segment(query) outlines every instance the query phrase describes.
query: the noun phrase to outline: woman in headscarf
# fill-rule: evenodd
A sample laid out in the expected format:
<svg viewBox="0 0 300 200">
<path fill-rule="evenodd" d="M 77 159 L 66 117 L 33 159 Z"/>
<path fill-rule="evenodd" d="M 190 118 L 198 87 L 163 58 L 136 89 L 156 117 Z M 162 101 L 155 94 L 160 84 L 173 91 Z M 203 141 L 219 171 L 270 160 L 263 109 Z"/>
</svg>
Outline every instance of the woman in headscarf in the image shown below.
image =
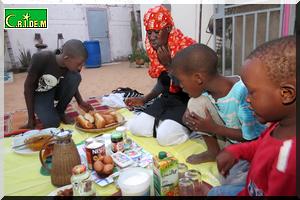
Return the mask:
<svg viewBox="0 0 300 200">
<path fill-rule="evenodd" d="M 168 74 L 168 67 L 171 63 L 171 61 L 177 52 L 186 47 L 195 43 L 193 39 L 183 35 L 181 31 L 175 28 L 170 12 L 164 6 L 157 6 L 150 9 L 144 14 L 144 25 L 147 33 L 145 43 L 147 53 L 150 60 L 150 64 L 148 72 L 151 78 L 157 78 L 157 83 L 150 93 L 141 98 L 130 98 L 125 101 L 128 106 L 140 106 L 154 98 L 159 97 L 147 109 L 131 121 L 129 125 L 130 131 L 135 135 L 149 137 L 156 137 L 159 144 L 164 146 L 180 144 L 187 140 L 189 131 L 184 125 L 182 121 L 182 117 L 186 109 L 189 96 L 181 90 L 177 79 Z"/>
</svg>

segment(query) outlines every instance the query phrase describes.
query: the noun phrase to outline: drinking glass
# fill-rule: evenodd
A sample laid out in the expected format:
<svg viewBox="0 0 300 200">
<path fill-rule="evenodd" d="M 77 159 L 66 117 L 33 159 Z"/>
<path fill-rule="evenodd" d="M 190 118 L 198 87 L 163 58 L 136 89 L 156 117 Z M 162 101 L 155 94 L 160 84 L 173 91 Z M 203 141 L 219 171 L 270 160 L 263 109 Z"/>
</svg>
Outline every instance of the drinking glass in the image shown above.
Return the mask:
<svg viewBox="0 0 300 200">
<path fill-rule="evenodd" d="M 180 178 L 179 181 L 179 195 L 182 196 L 189 196 L 193 195 L 194 188 L 193 181 L 191 179 L 187 178 Z"/>
<path fill-rule="evenodd" d="M 187 172 L 188 170 L 188 168 L 186 164 L 182 163 L 178 163 L 178 175 L 179 179 L 182 178 L 184 178 L 186 170 Z"/>
<path fill-rule="evenodd" d="M 189 171 L 185 172 L 185 178 L 189 178 L 193 182 L 194 188 L 193 194 L 194 196 L 198 196 L 202 195 L 201 190 L 201 186 L 202 182 L 201 177 L 201 173 L 198 171 L 193 169 L 191 170 L 187 170 Z"/>
</svg>

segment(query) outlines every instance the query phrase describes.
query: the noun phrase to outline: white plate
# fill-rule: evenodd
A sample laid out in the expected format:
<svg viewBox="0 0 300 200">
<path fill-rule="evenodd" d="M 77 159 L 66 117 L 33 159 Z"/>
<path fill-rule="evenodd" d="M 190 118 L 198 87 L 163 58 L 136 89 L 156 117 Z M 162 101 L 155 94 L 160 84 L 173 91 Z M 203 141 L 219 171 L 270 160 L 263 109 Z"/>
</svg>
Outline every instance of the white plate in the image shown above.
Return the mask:
<svg viewBox="0 0 300 200">
<path fill-rule="evenodd" d="M 73 187 L 72 186 L 70 183 L 69 185 L 63 186 L 59 188 L 56 189 L 47 195 L 48 196 L 57 196 L 57 193 L 61 190 L 69 189 Z"/>
<path fill-rule="evenodd" d="M 16 136 L 12 138 L 12 145 L 12 149 L 15 153 L 27 155 L 40 153 L 38 152 L 40 151 L 33 151 L 31 150 L 25 146 L 18 148 L 13 148 L 15 146 L 21 145 L 24 144 L 25 139 L 35 135 L 42 135 L 47 134 L 56 133 L 60 131 L 60 129 L 56 128 L 46 128 L 48 129 L 36 130 L 31 130 L 24 133 Z"/>
</svg>

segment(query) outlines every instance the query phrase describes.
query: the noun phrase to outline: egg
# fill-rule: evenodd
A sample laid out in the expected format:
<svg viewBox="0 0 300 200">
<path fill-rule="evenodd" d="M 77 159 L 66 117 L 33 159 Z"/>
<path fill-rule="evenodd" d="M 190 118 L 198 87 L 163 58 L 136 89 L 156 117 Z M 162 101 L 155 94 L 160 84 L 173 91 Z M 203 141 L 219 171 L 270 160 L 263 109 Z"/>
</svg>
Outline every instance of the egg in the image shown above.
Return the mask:
<svg viewBox="0 0 300 200">
<path fill-rule="evenodd" d="M 98 159 L 95 163 L 94 161 L 94 166 L 93 164 L 94 169 L 97 173 L 101 173 L 102 172 L 104 168 L 104 164 L 99 160 Z"/>
<path fill-rule="evenodd" d="M 104 164 L 113 164 L 113 160 L 111 156 L 104 156 L 103 160 Z"/>
<path fill-rule="evenodd" d="M 110 175 L 113 171 L 114 166 L 111 164 L 106 164 L 108 165 L 104 165 L 103 172 L 103 174 Z"/>
</svg>

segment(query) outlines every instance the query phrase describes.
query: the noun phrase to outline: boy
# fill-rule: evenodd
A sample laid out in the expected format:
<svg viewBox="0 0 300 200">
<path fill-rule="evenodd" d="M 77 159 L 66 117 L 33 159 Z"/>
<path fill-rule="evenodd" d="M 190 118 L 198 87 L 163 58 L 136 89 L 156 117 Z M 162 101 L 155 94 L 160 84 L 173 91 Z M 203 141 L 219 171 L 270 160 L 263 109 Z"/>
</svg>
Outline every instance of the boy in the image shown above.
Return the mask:
<svg viewBox="0 0 300 200">
<path fill-rule="evenodd" d="M 171 62 L 171 58 L 180 50 L 196 42 L 192 39 L 183 35 L 181 31 L 174 27 L 174 23 L 170 13 L 164 6 L 158 6 L 149 9 L 144 16 L 144 23 L 146 31 L 147 31 L 145 44 L 147 53 L 150 60 L 150 64 L 148 72 L 151 78 L 157 78 L 157 83 L 150 93 L 142 97 L 129 98 L 125 101 L 128 106 L 140 106 L 154 98 L 156 98 L 153 103 L 144 112 L 140 113 L 137 117 L 130 121 L 129 130 L 135 135 L 147 137 L 156 137 L 159 144 L 165 146 L 181 144 L 187 140 L 189 131 L 182 122 L 182 116 L 186 108 L 188 100 L 188 95 L 182 91 L 177 81 L 174 77 L 170 77 L 167 71 Z"/>
<path fill-rule="evenodd" d="M 273 124 L 262 134 L 258 140 L 247 143 L 233 145 L 228 147 L 217 156 L 217 160 L 218 168 L 221 174 L 226 176 L 229 169 L 236 163 L 238 159 L 244 159 L 250 161 L 250 167 L 246 182 L 246 186 L 238 195 L 263 196 L 296 195 L 296 40 L 295 36 L 289 36 L 265 43 L 252 52 L 245 62 L 243 67 L 241 76 L 249 92 L 247 99 L 259 121 L 262 123 L 272 122 Z M 216 192 L 216 188 L 209 192 L 209 195 L 223 195 L 227 193 L 226 188 Z"/>
<path fill-rule="evenodd" d="M 217 56 L 215 52 L 206 45 L 199 44 L 195 44 L 179 52 L 175 57 L 171 66 L 171 72 L 177 77 L 185 91 L 189 94 L 191 98 L 188 104 L 188 108 L 183 118 L 184 121 L 191 130 L 201 133 L 207 146 L 207 151 L 199 154 L 190 155 L 186 161 L 192 164 L 197 164 L 205 162 L 215 161 L 215 159 L 220 150 L 218 142 L 224 147 L 225 143 L 229 144 L 239 141 L 252 140 L 258 137 L 265 127 L 257 122 L 252 112 L 248 107 L 249 106 L 246 101 L 247 91 L 239 76 L 227 77 L 220 75 L 217 71 Z M 216 136 L 219 140 L 217 141 Z"/>
<path fill-rule="evenodd" d="M 80 71 L 88 55 L 83 43 L 79 40 L 73 39 L 67 41 L 64 45 L 62 54 L 56 55 L 50 51 L 44 51 L 37 53 L 32 56 L 31 64 L 28 73 L 24 86 L 24 92 L 26 104 L 28 112 L 28 122 L 24 128 L 34 129 L 36 124 L 35 119 L 35 113 L 42 123 L 43 128 L 54 127 L 58 127 L 61 121 L 67 124 L 73 123 L 73 119 L 69 118 L 65 113 L 67 106 L 74 96 L 80 108 L 87 112 L 93 109 L 89 104 L 83 101 L 78 89 L 81 80 Z M 54 107 L 54 101 L 57 100 L 58 102 Z"/>
</svg>

